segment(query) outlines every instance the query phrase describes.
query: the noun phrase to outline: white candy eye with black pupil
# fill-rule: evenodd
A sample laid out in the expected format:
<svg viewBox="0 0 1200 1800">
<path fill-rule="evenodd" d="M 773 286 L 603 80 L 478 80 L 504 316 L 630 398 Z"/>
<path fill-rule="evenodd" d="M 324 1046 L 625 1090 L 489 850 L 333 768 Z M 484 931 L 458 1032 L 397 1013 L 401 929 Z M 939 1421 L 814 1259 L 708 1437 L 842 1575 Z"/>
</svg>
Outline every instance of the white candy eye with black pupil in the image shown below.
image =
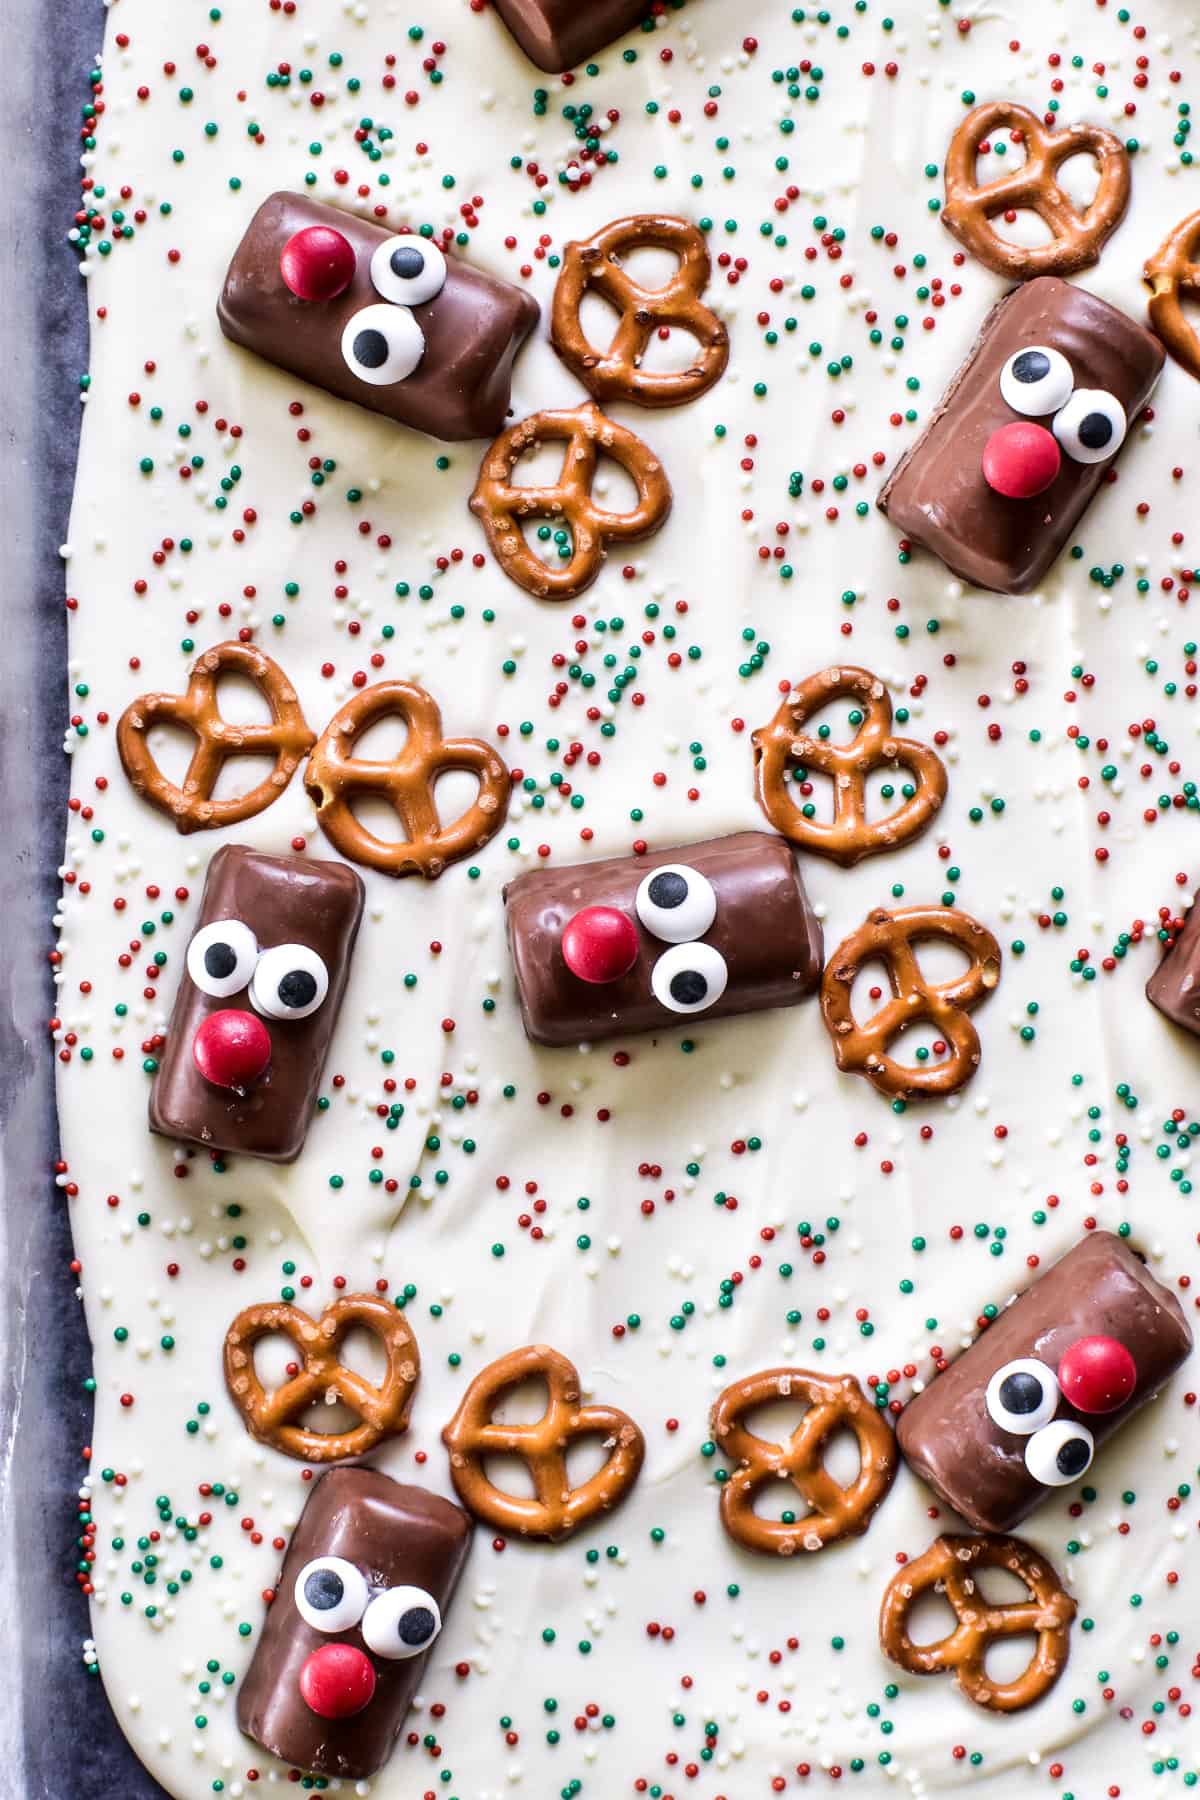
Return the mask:
<svg viewBox="0 0 1200 1800">
<path fill-rule="evenodd" d="M 362 1634 L 368 1648 L 377 1655 L 389 1660 L 409 1659 L 423 1654 L 440 1633 L 442 1622 L 437 1601 L 426 1591 L 414 1586 L 402 1586 L 385 1591 L 372 1600 L 363 1619 Z"/>
<path fill-rule="evenodd" d="M 294 1603 L 302 1619 L 314 1629 L 329 1634 L 340 1633 L 357 1625 L 367 1609 L 369 1595 L 365 1577 L 355 1565 L 339 1557 L 322 1557 L 309 1562 L 298 1575 L 293 1590 Z"/>
<path fill-rule="evenodd" d="M 258 957 L 258 946 L 253 933 L 245 923 L 235 919 L 212 922 L 198 930 L 189 943 L 186 957 L 188 973 L 196 987 L 212 998 L 227 998 L 245 989 L 250 984 Z"/>
<path fill-rule="evenodd" d="M 381 243 L 372 255 L 370 269 L 372 285 L 384 300 L 411 306 L 430 301 L 441 292 L 447 277 L 446 262 L 441 250 L 432 242 L 414 234 L 400 234 Z"/>
<path fill-rule="evenodd" d="M 1046 346 L 1031 346 L 1010 356 L 1001 371 L 1000 384 L 1002 398 L 1015 411 L 1026 416 L 1037 417 L 1056 412 L 1070 399 L 1075 384 L 1071 367 L 1063 353 Z"/>
<path fill-rule="evenodd" d="M 727 984 L 728 972 L 724 957 L 713 947 L 703 943 L 675 944 L 657 960 L 651 974 L 651 984 L 654 995 L 665 1008 L 679 1014 L 699 1013 L 712 1007 L 722 995 Z"/>
<path fill-rule="evenodd" d="M 364 308 L 350 318 L 343 331 L 341 342 L 342 356 L 351 373 L 366 384 L 382 386 L 396 384 L 411 375 L 421 361 L 425 347 L 424 336 L 412 313 L 404 307 L 380 302 Z"/>
<path fill-rule="evenodd" d="M 287 944 L 268 948 L 259 958 L 250 987 L 250 1002 L 258 1012 L 269 1018 L 281 1020 L 301 1020 L 316 1012 L 328 994 L 329 980 L 325 963 L 315 950 L 303 945 Z"/>
<path fill-rule="evenodd" d="M 1053 432 L 1066 454 L 1077 463 L 1092 464 L 1107 460 L 1120 449 L 1127 431 L 1126 414 L 1120 402 L 1106 390 L 1077 389 L 1053 420 Z"/>
<path fill-rule="evenodd" d="M 1018 1435 L 1029 1436 L 1048 1424 L 1054 1417 L 1059 1401 L 1059 1387 L 1053 1371 L 1044 1363 L 1032 1358 L 1014 1360 L 993 1373 L 986 1390 L 986 1406 L 992 1421 L 1005 1430 Z"/>
<path fill-rule="evenodd" d="M 1044 1486 L 1065 1487 L 1084 1474 L 1090 1466 L 1094 1455 L 1094 1441 L 1092 1433 L 1086 1426 L 1066 1418 L 1053 1421 L 1031 1437 L 1025 1447 L 1025 1462 L 1030 1474 Z"/>
<path fill-rule="evenodd" d="M 706 877 L 687 865 L 667 864 L 649 873 L 639 885 L 634 903 L 642 926 L 654 936 L 669 943 L 677 944 L 697 940 L 709 929 L 716 915 L 717 905 L 715 891 Z"/>
</svg>

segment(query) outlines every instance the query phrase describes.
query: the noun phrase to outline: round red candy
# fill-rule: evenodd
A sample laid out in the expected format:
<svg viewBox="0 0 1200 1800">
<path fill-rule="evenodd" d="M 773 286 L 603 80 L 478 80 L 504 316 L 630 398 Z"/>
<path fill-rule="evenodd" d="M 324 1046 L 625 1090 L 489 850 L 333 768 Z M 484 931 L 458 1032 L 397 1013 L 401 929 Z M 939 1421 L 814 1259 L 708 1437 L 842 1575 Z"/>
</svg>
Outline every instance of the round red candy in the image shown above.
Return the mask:
<svg viewBox="0 0 1200 1800">
<path fill-rule="evenodd" d="M 572 917 L 563 932 L 562 945 L 564 958 L 572 973 L 584 981 L 594 984 L 610 983 L 627 974 L 638 957 L 639 945 L 637 929 L 632 919 L 625 913 L 613 907 L 595 906 L 581 910 Z"/>
<path fill-rule="evenodd" d="M 284 282 L 295 296 L 306 301 L 328 301 L 342 293 L 353 279 L 356 263 L 353 247 L 343 233 L 327 225 L 315 225 L 300 230 L 289 239 L 280 256 L 280 269 Z"/>
<path fill-rule="evenodd" d="M 1137 1385 L 1137 1368 L 1133 1355 L 1119 1340 L 1106 1336 L 1096 1335 L 1080 1339 L 1069 1348 L 1061 1360 L 1058 1371 L 1059 1386 L 1064 1398 L 1078 1411 L 1089 1414 L 1104 1414 L 1114 1411 L 1129 1399 Z"/>
<path fill-rule="evenodd" d="M 365 1653 L 352 1644 L 331 1643 L 322 1646 L 307 1657 L 301 1669 L 299 1683 L 302 1698 L 311 1710 L 323 1718 L 334 1720 L 351 1717 L 362 1711 L 370 1702 L 375 1692 L 376 1678 L 374 1667 Z"/>
<path fill-rule="evenodd" d="M 1061 454 L 1057 440 L 1045 427 L 1028 420 L 1016 420 L 998 428 L 990 437 L 983 453 L 982 466 L 984 477 L 993 490 L 1006 497 L 1024 499 L 1038 495 L 1052 484 L 1061 467 Z"/>
<path fill-rule="evenodd" d="M 236 1009 L 221 1009 L 208 1015 L 196 1032 L 193 1042 L 194 1061 L 204 1079 L 219 1087 L 241 1091 L 247 1088 L 265 1071 L 271 1060 L 271 1038 L 263 1021 L 253 1013 Z"/>
</svg>

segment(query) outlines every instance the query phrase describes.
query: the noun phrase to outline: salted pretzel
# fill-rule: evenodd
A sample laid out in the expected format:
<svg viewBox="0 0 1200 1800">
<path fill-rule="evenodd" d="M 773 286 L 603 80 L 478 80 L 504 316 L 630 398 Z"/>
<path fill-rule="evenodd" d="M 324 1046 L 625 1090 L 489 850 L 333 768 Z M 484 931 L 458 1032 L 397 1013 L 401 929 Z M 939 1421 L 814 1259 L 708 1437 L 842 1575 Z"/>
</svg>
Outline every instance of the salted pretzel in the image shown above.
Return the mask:
<svg viewBox="0 0 1200 1800">
<path fill-rule="evenodd" d="M 587 239 L 566 244 L 552 308 L 551 341 L 557 353 L 595 398 L 626 400 L 648 407 L 674 406 L 702 394 L 720 378 L 727 364 L 729 347 L 727 328 L 700 298 L 711 278 L 711 262 L 705 238 L 697 226 L 679 218 L 650 214 L 614 220 Z M 696 343 L 695 359 L 688 368 L 662 372 L 644 369 L 641 363 L 654 332 L 665 328 L 683 331 Z M 641 248 L 662 248 L 678 256 L 678 267 L 666 285 L 648 289 L 622 267 L 622 257 Z M 588 338 L 581 321 L 581 305 L 589 288 L 611 304 L 621 316 L 607 352 L 596 350 Z"/>
<path fill-rule="evenodd" d="M 868 855 L 894 848 L 922 832 L 940 807 L 947 792 L 947 771 L 936 753 L 924 744 L 892 733 L 893 705 L 884 683 L 862 668 L 831 666 L 811 674 L 788 693 L 770 723 L 752 733 L 758 801 L 771 824 L 791 841 L 848 867 Z M 867 776 L 875 769 L 898 764 L 915 776 L 915 792 L 894 812 L 873 822 L 867 819 Z M 864 715 L 851 742 L 837 745 L 803 730 L 808 720 L 831 700 L 851 697 Z M 789 792 L 788 776 L 814 768 L 832 780 L 834 816 L 831 823 L 808 817 Z"/>
<path fill-rule="evenodd" d="M 1151 325 L 1175 360 L 1194 377 L 1200 380 L 1200 330 L 1187 319 L 1181 303 L 1183 295 L 1200 300 L 1200 210 L 1180 221 L 1144 266 L 1144 279 L 1151 292 L 1148 308 Z"/>
<path fill-rule="evenodd" d="M 405 1431 L 421 1364 L 416 1340 L 402 1313 L 378 1295 L 365 1293 L 337 1297 L 316 1320 L 298 1307 L 283 1302 L 252 1305 L 240 1313 L 231 1324 L 224 1340 L 224 1369 L 227 1388 L 251 1435 L 290 1456 L 316 1465 L 363 1457 L 385 1438 Z M 259 1378 L 254 1361 L 255 1346 L 262 1338 L 276 1334 L 288 1336 L 300 1352 L 303 1366 L 280 1387 L 268 1393 Z M 381 1387 L 340 1362 L 339 1351 L 349 1331 L 362 1327 L 381 1340 L 388 1362 Z M 324 1433 L 297 1422 L 315 1403 L 340 1401 L 359 1417 L 360 1423 L 347 1432 Z"/>
<path fill-rule="evenodd" d="M 498 563 L 509 578 L 537 598 L 564 600 L 583 592 L 599 575 L 609 541 L 633 541 L 654 533 L 666 519 L 673 497 L 663 466 L 644 442 L 626 428 L 607 418 L 591 400 L 573 409 L 538 412 L 505 430 L 486 452 L 469 506 L 479 519 Z M 602 454 L 614 459 L 635 482 L 637 504 L 626 512 L 605 511 L 592 497 L 598 462 Z M 512 481 L 517 462 L 529 451 L 556 440 L 567 444 L 557 483 L 522 485 Z M 570 554 L 556 567 L 547 566 L 525 540 L 522 521 L 542 519 L 565 530 L 570 538 Z"/>
<path fill-rule="evenodd" d="M 641 1430 L 625 1413 L 605 1404 L 582 1404 L 578 1372 L 566 1357 L 549 1346 L 535 1345 L 512 1351 L 491 1364 L 472 1381 L 441 1437 L 450 1451 L 450 1477 L 465 1508 L 495 1528 L 531 1538 L 562 1540 L 598 1513 L 608 1512 L 622 1499 L 641 1469 L 645 1445 Z M 505 1394 L 529 1379 L 544 1380 L 548 1393 L 547 1411 L 535 1423 L 500 1424 L 492 1413 Z M 577 1488 L 571 1488 L 565 1453 L 570 1442 L 589 1436 L 602 1436 L 609 1455 L 601 1468 Z M 515 1496 L 498 1488 L 486 1477 L 486 1458 L 514 1454 L 529 1465 L 536 1496 Z"/>
<path fill-rule="evenodd" d="M 1116 136 L 1101 126 L 1082 122 L 1051 133 L 1033 111 L 1011 100 L 995 100 L 974 107 L 960 123 L 950 144 L 945 163 L 945 203 L 941 215 L 943 223 L 977 259 L 996 272 L 1020 281 L 1038 275 L 1067 275 L 1095 264 L 1103 245 L 1124 214 L 1130 195 L 1130 160 L 1126 148 Z M 982 143 L 1002 131 L 1019 133 L 1026 150 L 1025 164 L 979 186 L 976 180 L 976 160 Z M 1100 177 L 1094 199 L 1081 214 L 1058 182 L 1057 173 L 1062 163 L 1083 152 L 1094 157 Z M 1052 234 L 1050 243 L 1024 247 L 1001 238 L 990 223 L 998 214 L 1020 210 L 1033 210 Z"/>
<path fill-rule="evenodd" d="M 1069 1629 L 1077 1609 L 1049 1562 L 1028 1544 L 1012 1537 L 945 1534 L 892 1577 L 883 1597 L 879 1626 L 881 1648 L 889 1659 L 916 1675 L 952 1672 L 961 1691 L 977 1705 L 997 1712 L 1014 1712 L 1033 1704 L 1053 1686 L 1067 1665 L 1069 1653 Z M 908 1633 L 908 1615 L 915 1600 L 931 1587 L 946 1598 L 955 1613 L 956 1627 L 946 1638 L 927 1644 L 914 1644 Z M 1003 1684 L 988 1677 L 984 1661 L 991 1642 L 1018 1635 L 1037 1635 L 1037 1648 L 1027 1668 L 1014 1680 Z M 1012 1603 L 990 1603 L 978 1588 L 976 1571 L 989 1568 L 1003 1569 L 1018 1577 L 1030 1592 L 1030 1600 Z"/>
<path fill-rule="evenodd" d="M 832 1038 L 839 1069 L 864 1074 L 882 1094 L 900 1098 L 954 1093 L 969 1080 L 981 1060 L 979 1038 L 967 1013 L 998 985 L 1001 962 L 1000 947 L 989 929 L 961 911 L 939 906 L 919 906 L 892 913 L 879 907 L 836 949 L 823 972 L 821 996 L 822 1015 Z M 906 1026 L 922 1021 L 932 1025 L 953 1052 L 946 1062 L 915 1067 L 898 1061 L 888 1053 L 888 1046 Z M 918 941 L 938 939 L 957 945 L 970 956 L 970 964 L 960 975 L 939 984 L 926 982 L 913 947 Z M 865 1024 L 857 1022 L 852 1010 L 852 987 L 861 967 L 879 961 L 886 967 L 893 994 Z"/>
<path fill-rule="evenodd" d="M 854 1375 L 828 1376 L 795 1369 L 774 1368 L 733 1383 L 716 1399 L 711 1418 L 711 1434 L 724 1453 L 738 1463 L 721 1490 L 720 1517 L 729 1536 L 750 1550 L 781 1557 L 817 1551 L 847 1535 L 863 1533 L 892 1484 L 898 1465 L 894 1436 L 878 1409 L 869 1403 Z M 785 1444 L 773 1443 L 747 1430 L 741 1420 L 751 1409 L 788 1398 L 805 1401 L 808 1409 Z M 766 1485 L 779 1480 L 791 1481 L 809 1510 L 793 1522 L 762 1517 L 753 1509 L 756 1496 Z M 826 1469 L 823 1458 L 828 1441 L 847 1426 L 858 1440 L 860 1471 L 848 1487 L 842 1487 Z"/>
<path fill-rule="evenodd" d="M 134 791 L 171 817 L 181 833 L 232 825 L 251 818 L 272 804 L 287 786 L 302 757 L 315 741 L 290 680 L 270 657 L 252 645 L 232 641 L 217 645 L 202 653 L 193 665 L 185 694 L 147 693 L 130 703 L 117 724 L 117 745 L 122 764 Z M 154 724 L 177 725 L 193 734 L 197 742 L 181 787 L 169 782 L 150 753 L 146 734 Z M 217 689 L 221 675 L 240 675 L 250 680 L 266 700 L 271 714 L 270 724 L 243 724 L 227 721 L 220 712 Z M 240 757 L 269 755 L 275 759 L 270 773 L 244 795 L 220 800 L 211 798 L 225 761 Z"/>
<path fill-rule="evenodd" d="M 306 791 L 317 807 L 318 824 L 337 849 L 350 860 L 396 877 L 414 873 L 436 879 L 451 862 L 482 848 L 499 829 L 506 816 L 511 784 L 510 772 L 492 747 L 480 739 L 443 737 L 440 711 L 432 696 L 413 682 L 393 680 L 371 685 L 354 694 L 335 715 L 311 753 L 304 778 Z M 478 778 L 478 793 L 469 808 L 448 826 L 440 823 L 434 791 L 438 777 L 451 770 L 462 770 Z M 408 736 L 400 753 L 384 762 L 355 756 L 354 745 L 362 733 L 385 716 L 399 716 L 407 724 Z M 373 834 L 354 816 L 353 797 L 372 793 L 385 799 L 398 814 L 406 834 L 404 841 L 387 841 Z"/>
</svg>

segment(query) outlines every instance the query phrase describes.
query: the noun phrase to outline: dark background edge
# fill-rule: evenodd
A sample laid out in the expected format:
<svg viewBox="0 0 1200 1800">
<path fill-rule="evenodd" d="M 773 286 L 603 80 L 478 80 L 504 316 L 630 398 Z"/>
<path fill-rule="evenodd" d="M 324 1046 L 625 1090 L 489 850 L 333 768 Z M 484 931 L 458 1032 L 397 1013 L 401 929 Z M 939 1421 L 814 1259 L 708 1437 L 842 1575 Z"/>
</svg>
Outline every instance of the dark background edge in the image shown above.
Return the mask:
<svg viewBox="0 0 1200 1800">
<path fill-rule="evenodd" d="M 6 12 L 5 215 L 0 271 L 4 301 L 0 431 L 5 546 L 0 591 L 4 629 L 0 665 L 0 915 L 4 922 L 0 969 L 0 1096 L 3 1299 L 0 1342 L 0 1554 L 10 1565 L 6 1610 L 18 1655 L 0 1717 L 7 1770 L 25 1800 L 161 1800 L 162 1791 L 137 1760 L 117 1727 L 100 1684 L 82 1665 L 80 1648 L 89 1631 L 86 1603 L 76 1583 L 77 1492 L 84 1469 L 80 1451 L 91 1435 L 91 1408 L 82 1384 L 91 1368 L 87 1336 L 71 1270 L 69 1203 L 55 1186 L 54 1062 L 45 1024 L 55 1006 L 48 961 L 67 809 L 68 765 L 60 747 L 68 712 L 62 544 L 66 542 L 80 418 L 79 376 L 87 367 L 86 289 L 65 236 L 79 199 L 79 118 L 106 19 L 101 0 L 14 0 Z M 76 1205 L 97 1202 L 85 1189 Z"/>
</svg>

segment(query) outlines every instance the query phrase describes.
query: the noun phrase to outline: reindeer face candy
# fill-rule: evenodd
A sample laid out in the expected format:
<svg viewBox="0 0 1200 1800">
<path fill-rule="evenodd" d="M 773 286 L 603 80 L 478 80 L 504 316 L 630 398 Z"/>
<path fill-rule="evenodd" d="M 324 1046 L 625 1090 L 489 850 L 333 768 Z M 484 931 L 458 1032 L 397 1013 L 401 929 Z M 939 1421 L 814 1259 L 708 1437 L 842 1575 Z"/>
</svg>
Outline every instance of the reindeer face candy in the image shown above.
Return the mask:
<svg viewBox="0 0 1200 1800">
<path fill-rule="evenodd" d="M 330 1470 L 316 1485 L 293 1536 L 259 1642 L 239 1693 L 238 1722 L 243 1732 L 282 1760 L 315 1774 L 355 1780 L 373 1775 L 388 1759 L 417 1692 L 464 1565 L 472 1532 L 471 1520 L 453 1503 L 368 1468 Z"/>
<path fill-rule="evenodd" d="M 513 360 L 537 320 L 539 307 L 531 295 L 443 253 L 433 240 L 413 232 L 398 233 L 304 196 L 280 192 L 262 203 L 231 262 L 217 309 L 224 334 L 281 369 L 400 423 L 447 441 L 494 436 L 509 412 Z"/>
<path fill-rule="evenodd" d="M 1017 1300 L 946 1370 L 904 1409 L 896 1432 L 903 1457 L 949 1506 L 981 1532 L 1007 1532 L 1054 1491 L 1068 1487 L 1088 1471 L 1098 1445 L 1155 1395 L 1191 1352 L 1192 1334 L 1175 1297 L 1154 1279 L 1131 1247 L 1115 1235 L 1097 1230 L 1081 1241 Z"/>
<path fill-rule="evenodd" d="M 210 863 L 197 927 L 192 939 L 150 1101 L 150 1125 L 159 1134 L 217 1151 L 238 1152 L 282 1163 L 295 1160 L 303 1146 L 342 998 L 364 901 L 362 880 L 345 864 L 266 854 L 231 844 L 217 851 Z"/>
<path fill-rule="evenodd" d="M 879 496 L 879 506 L 906 539 L 929 548 L 955 574 L 974 586 L 1010 594 L 1026 593 L 1043 579 L 1101 485 L 1153 389 L 1165 359 L 1161 344 L 1148 330 L 1099 298 L 1055 277 L 1040 277 L 1013 291 L 993 308 L 966 360 L 952 379 L 923 434 L 900 461 Z"/>
<path fill-rule="evenodd" d="M 745 832 L 644 856 L 621 857 L 571 868 L 532 870 L 511 882 L 505 893 L 509 939 L 526 1033 L 535 1043 L 570 1045 L 796 1003 L 813 991 L 822 974 L 822 930 L 807 900 L 795 853 L 784 839 L 759 832 Z"/>
</svg>

